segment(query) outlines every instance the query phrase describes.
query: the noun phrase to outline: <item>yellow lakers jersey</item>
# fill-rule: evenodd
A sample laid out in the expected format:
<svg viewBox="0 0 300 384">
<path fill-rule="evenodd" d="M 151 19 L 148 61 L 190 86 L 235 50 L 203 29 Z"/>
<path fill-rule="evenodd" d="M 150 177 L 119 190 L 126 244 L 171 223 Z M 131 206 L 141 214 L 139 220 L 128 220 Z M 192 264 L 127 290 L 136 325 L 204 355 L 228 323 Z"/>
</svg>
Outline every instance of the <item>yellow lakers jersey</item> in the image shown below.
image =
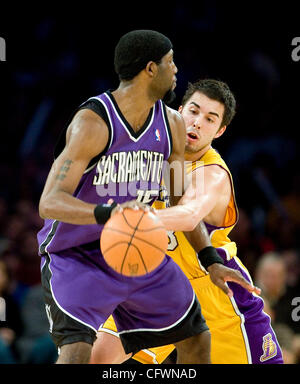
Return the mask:
<svg viewBox="0 0 300 384">
<path fill-rule="evenodd" d="M 228 235 L 235 225 L 238 219 L 238 211 L 235 198 L 232 176 L 226 164 L 219 154 L 215 149 L 211 148 L 199 159 L 200 161 L 191 162 L 187 167 L 187 173 L 189 174 L 200 167 L 212 165 L 217 165 L 223 168 L 228 173 L 231 183 L 232 192 L 230 201 L 228 205 L 222 227 L 218 227 L 204 222 L 209 233 L 212 245 L 216 248 L 219 254 L 228 260 L 237 255 L 237 249 L 236 244 L 229 239 Z M 201 264 L 196 253 L 182 232 L 176 232 L 168 231 L 169 239 L 168 250 L 168 254 L 181 268 L 190 280 L 205 276 L 208 273 Z M 168 202 L 166 199 L 166 193 L 163 188 L 159 198 L 152 206 L 156 209 L 162 209 L 168 207 Z"/>
</svg>

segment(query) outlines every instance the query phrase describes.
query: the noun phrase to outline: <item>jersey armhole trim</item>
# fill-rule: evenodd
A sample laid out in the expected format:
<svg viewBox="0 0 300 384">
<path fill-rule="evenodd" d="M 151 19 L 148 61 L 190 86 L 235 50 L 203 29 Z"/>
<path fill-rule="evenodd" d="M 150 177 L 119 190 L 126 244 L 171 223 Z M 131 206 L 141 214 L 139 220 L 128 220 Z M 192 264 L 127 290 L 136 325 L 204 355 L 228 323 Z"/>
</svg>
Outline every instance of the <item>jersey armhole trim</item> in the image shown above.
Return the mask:
<svg viewBox="0 0 300 384">
<path fill-rule="evenodd" d="M 87 168 L 84 173 L 84 174 L 89 172 L 97 163 L 102 156 L 108 151 L 112 144 L 114 135 L 112 122 L 111 121 L 110 115 L 106 105 L 105 104 L 100 98 L 96 97 L 91 97 L 84 103 L 80 106 L 78 110 L 86 109 L 90 109 L 91 110 L 97 114 L 103 119 L 107 126 L 109 133 L 107 144 L 101 153 L 100 153 L 95 157 L 91 160 Z"/>
<path fill-rule="evenodd" d="M 168 137 L 169 149 L 169 158 L 171 155 L 173 150 L 173 146 L 172 135 L 168 118 L 166 108 L 166 106 L 162 100 L 160 100 L 162 108 L 163 119 L 165 124 L 167 136 Z"/>
<path fill-rule="evenodd" d="M 235 218 L 234 223 L 231 224 L 226 226 L 216 227 L 216 229 L 225 229 L 236 225 L 239 219 L 239 212 L 236 200 L 234 186 L 231 174 L 230 173 L 223 165 L 216 163 L 212 163 L 208 164 L 204 164 L 194 168 L 192 171 L 193 172 L 197 170 L 198 168 L 203 167 L 213 166 L 215 165 L 223 169 L 227 174 L 229 178 L 230 182 L 232 195 L 235 209 Z"/>
</svg>

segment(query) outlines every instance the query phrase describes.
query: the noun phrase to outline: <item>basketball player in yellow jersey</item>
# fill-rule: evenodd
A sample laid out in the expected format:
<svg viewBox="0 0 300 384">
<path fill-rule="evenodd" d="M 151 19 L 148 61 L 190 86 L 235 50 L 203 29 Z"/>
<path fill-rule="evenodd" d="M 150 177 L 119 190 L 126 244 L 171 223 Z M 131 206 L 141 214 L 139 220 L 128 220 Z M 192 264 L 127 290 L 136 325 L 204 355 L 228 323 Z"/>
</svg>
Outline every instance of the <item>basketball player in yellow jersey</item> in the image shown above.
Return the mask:
<svg viewBox="0 0 300 384">
<path fill-rule="evenodd" d="M 184 119 L 187 130 L 185 158 L 188 162 L 187 172 L 191 177 L 195 187 L 192 194 L 181 199 L 180 203 L 187 207 L 186 212 L 175 207 L 165 209 L 168 205 L 165 197 L 161 196 L 161 200 L 155 203 L 156 213 L 166 223 L 174 217 L 175 210 L 178 215 L 190 214 L 191 222 L 203 220 L 210 235 L 212 244 L 223 259 L 226 266 L 240 271 L 247 280 L 252 281 L 249 273 L 238 257 L 236 244 L 227 237 L 239 218 L 234 193 L 233 181 L 229 169 L 217 151 L 212 148 L 212 141 L 222 135 L 233 118 L 235 111 L 235 100 L 228 86 L 223 82 L 207 79 L 189 85 L 179 110 Z M 231 295 L 226 294 L 212 282 L 209 274 L 201 264 L 196 253 L 187 240 L 192 234 L 180 232 L 169 232 L 169 244 L 168 253 L 181 268 L 189 279 L 201 304 L 203 313 L 211 333 L 211 362 L 217 364 L 246 364 L 283 363 L 282 354 L 270 322 L 270 318 L 263 310 L 263 301 L 259 296 L 232 282 L 227 282 Z M 111 316 L 102 328 L 92 353 L 92 362 L 110 362 L 119 363 L 128 359 L 131 355 L 125 355 L 116 330 Z M 143 364 L 162 363 L 174 348 L 173 344 L 141 351 L 132 357 Z M 106 345 L 106 356 L 97 356 L 97 342 L 102 340 Z"/>
</svg>

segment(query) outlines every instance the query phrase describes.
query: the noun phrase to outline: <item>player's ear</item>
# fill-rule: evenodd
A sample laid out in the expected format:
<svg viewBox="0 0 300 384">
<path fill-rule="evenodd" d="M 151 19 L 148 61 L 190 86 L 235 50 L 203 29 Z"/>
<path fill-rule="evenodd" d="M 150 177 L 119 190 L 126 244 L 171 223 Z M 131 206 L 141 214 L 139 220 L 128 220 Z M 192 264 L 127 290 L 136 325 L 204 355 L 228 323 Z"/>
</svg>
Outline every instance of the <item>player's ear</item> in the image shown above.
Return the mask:
<svg viewBox="0 0 300 384">
<path fill-rule="evenodd" d="M 180 107 L 179 105 L 178 112 L 181 113 L 182 113 L 183 108 L 182 104 Z"/>
<path fill-rule="evenodd" d="M 224 126 L 220 128 L 216 134 L 214 138 L 217 138 L 221 136 L 225 131 L 227 127 L 228 126 Z"/>
<path fill-rule="evenodd" d="M 145 69 L 147 73 L 150 77 L 155 77 L 157 73 L 158 69 L 157 64 L 155 62 L 151 61 L 150 60 L 147 64 Z"/>
</svg>

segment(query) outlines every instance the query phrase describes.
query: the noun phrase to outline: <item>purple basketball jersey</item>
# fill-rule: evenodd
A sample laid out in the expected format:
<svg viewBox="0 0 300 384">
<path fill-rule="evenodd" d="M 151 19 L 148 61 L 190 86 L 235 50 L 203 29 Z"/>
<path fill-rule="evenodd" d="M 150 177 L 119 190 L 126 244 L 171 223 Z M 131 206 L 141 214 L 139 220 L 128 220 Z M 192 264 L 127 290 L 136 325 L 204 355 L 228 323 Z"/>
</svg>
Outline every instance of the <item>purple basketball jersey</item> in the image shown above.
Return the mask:
<svg viewBox="0 0 300 384">
<path fill-rule="evenodd" d="M 95 163 L 90 165 L 83 175 L 73 196 L 88 203 L 99 204 L 107 203 L 108 199 L 112 198 L 115 202 L 120 203 L 134 199 L 151 205 L 159 195 L 159 190 L 165 163 L 172 151 L 171 135 L 165 107 L 162 101 L 158 100 L 150 111 L 143 127 L 137 133 L 132 129 L 122 114 L 112 94 L 108 91 L 100 95 L 88 99 L 100 104 L 101 108 L 105 110 L 109 131 L 109 142 L 104 153 Z M 98 224 L 90 225 L 75 225 L 46 219 L 44 226 L 38 234 L 39 250 L 40 255 L 50 252 L 56 252 L 99 240 L 103 226 Z"/>
</svg>

